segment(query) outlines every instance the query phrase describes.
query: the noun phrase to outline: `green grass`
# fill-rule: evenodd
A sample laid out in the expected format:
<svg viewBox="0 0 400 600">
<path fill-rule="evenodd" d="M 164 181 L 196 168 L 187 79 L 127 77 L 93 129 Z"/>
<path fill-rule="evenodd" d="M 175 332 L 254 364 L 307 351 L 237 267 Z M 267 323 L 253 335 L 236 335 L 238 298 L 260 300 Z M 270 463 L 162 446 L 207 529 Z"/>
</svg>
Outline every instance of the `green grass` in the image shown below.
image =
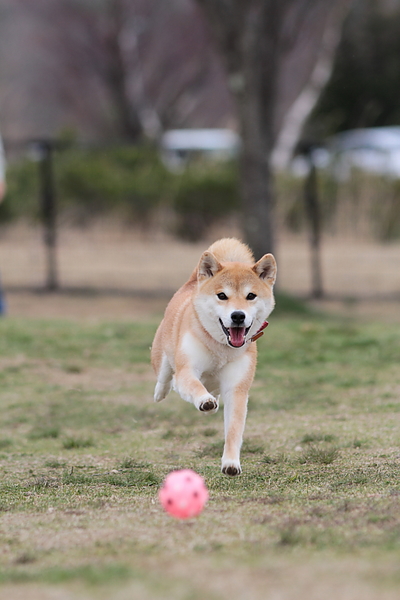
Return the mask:
<svg viewBox="0 0 400 600">
<path fill-rule="evenodd" d="M 87 448 L 95 445 L 91 438 L 85 438 L 67 437 L 63 442 L 62 447 L 67 450 L 71 449 L 82 448 Z"/>
<path fill-rule="evenodd" d="M 0 509 L 1 527 L 0 584 L 12 589 L 23 583 L 34 593 L 55 585 L 77 591 L 85 598 L 127 597 L 184 599 L 248 597 L 268 598 L 266 589 L 285 598 L 317 598 L 311 590 L 315 577 L 340 598 L 355 589 L 361 598 L 366 585 L 372 598 L 393 598 L 400 588 L 397 566 L 400 558 L 400 333 L 397 327 L 375 322 L 363 323 L 320 315 L 287 300 L 285 309 L 271 316 L 269 328 L 259 342 L 259 364 L 251 395 L 242 456 L 243 475 L 233 479 L 223 476 L 219 469 L 222 450 L 223 415 L 202 415 L 174 394 L 159 406 L 152 403 L 154 379 L 149 366 L 149 349 L 157 322 L 86 324 L 88 323 L 6 319 L 0 321 Z M 210 501 L 199 519 L 177 523 L 160 508 L 156 493 L 169 470 L 190 467 L 203 475 L 210 491 Z"/>
</svg>

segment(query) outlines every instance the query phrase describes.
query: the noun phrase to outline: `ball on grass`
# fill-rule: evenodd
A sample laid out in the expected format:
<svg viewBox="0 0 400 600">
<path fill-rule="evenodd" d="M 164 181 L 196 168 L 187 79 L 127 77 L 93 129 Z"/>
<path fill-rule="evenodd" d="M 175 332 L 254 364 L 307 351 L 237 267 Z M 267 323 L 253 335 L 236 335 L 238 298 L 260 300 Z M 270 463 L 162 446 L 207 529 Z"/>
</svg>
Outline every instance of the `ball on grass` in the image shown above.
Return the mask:
<svg viewBox="0 0 400 600">
<path fill-rule="evenodd" d="M 159 492 L 159 499 L 164 509 L 171 515 L 179 519 L 186 519 L 194 517 L 200 514 L 209 496 L 208 491 L 203 478 L 192 470 L 188 469 L 172 471 L 166 478 L 162 487 Z"/>
</svg>

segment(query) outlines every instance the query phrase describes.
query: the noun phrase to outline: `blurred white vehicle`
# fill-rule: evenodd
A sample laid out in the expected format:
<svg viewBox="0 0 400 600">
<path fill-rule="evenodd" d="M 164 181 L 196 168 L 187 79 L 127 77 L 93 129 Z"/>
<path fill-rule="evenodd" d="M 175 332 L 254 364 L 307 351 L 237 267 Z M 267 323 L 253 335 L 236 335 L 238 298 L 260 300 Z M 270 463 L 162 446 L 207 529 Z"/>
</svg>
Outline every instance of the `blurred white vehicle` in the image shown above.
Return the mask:
<svg viewBox="0 0 400 600">
<path fill-rule="evenodd" d="M 359 129 L 345 131 L 328 138 L 325 147 L 317 147 L 312 150 L 311 157 L 317 168 L 329 168 L 337 179 L 344 180 L 349 178 L 354 168 L 367 172 L 383 175 L 394 178 L 400 178 L 400 126 L 383 127 Z M 306 175 L 309 169 L 309 163 L 301 154 L 292 161 L 291 172 L 296 175 L 301 176 Z"/>
<path fill-rule="evenodd" d="M 354 167 L 368 172 L 385 175 L 396 178 L 400 178 L 400 126 L 392 126 L 344 131 L 334 136 L 328 140 L 328 148 L 334 163 L 335 172 L 338 177 L 345 179 L 350 176 L 351 170 Z"/>
<path fill-rule="evenodd" d="M 214 160 L 227 160 L 237 155 L 240 147 L 240 139 L 238 134 L 229 129 L 177 129 L 166 131 L 161 138 L 161 150 L 163 159 L 165 163 L 169 168 L 174 169 L 182 168 L 191 157 L 198 156 Z"/>
</svg>

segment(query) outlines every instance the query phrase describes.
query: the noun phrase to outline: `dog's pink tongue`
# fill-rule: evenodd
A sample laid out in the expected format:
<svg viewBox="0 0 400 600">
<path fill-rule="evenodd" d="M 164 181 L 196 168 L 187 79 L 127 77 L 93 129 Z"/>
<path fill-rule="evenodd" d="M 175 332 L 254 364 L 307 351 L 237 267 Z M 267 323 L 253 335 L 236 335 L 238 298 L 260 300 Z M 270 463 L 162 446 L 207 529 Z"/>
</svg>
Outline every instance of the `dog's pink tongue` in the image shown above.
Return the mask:
<svg viewBox="0 0 400 600">
<path fill-rule="evenodd" d="M 245 338 L 245 329 L 246 328 L 243 327 L 239 328 L 229 328 L 230 340 L 231 345 L 235 347 L 240 347 L 244 344 Z"/>
</svg>

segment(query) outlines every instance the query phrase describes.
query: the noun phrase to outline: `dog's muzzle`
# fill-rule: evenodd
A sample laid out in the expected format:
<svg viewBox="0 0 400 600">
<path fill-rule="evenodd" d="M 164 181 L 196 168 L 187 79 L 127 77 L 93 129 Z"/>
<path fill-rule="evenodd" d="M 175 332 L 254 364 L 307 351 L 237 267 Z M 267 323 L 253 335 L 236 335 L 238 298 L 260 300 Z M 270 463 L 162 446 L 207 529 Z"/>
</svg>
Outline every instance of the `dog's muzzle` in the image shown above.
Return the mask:
<svg viewBox="0 0 400 600">
<path fill-rule="evenodd" d="M 247 327 L 232 327 L 226 328 L 223 323 L 221 319 L 219 319 L 222 328 L 227 338 L 228 343 L 231 347 L 235 348 L 239 348 L 243 346 L 246 342 L 246 337 L 249 331 L 251 326 L 246 328 Z"/>
</svg>

